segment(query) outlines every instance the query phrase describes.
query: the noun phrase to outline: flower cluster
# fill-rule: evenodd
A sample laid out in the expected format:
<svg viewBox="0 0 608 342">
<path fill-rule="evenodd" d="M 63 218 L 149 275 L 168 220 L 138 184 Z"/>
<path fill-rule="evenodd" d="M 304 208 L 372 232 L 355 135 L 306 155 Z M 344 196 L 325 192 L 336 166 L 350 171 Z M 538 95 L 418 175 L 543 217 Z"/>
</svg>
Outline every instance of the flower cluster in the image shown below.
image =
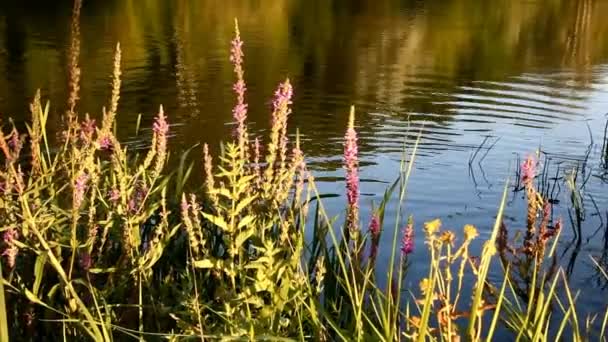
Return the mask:
<svg viewBox="0 0 608 342">
<path fill-rule="evenodd" d="M 87 184 L 90 178 L 90 176 L 85 172 L 81 172 L 79 176 L 76 179 L 74 183 L 73 198 L 74 208 L 76 209 L 80 208 L 84 199 L 84 194 L 87 188 Z"/>
<path fill-rule="evenodd" d="M 4 242 L 7 246 L 2 255 L 6 257 L 8 266 L 12 269 L 15 265 L 16 257 L 18 253 L 18 248 L 14 242 L 18 237 L 18 232 L 11 226 L 4 232 L 3 237 Z"/>
<path fill-rule="evenodd" d="M 412 217 L 410 217 L 407 224 L 403 229 L 403 234 L 401 242 L 401 250 L 403 257 L 412 253 L 414 248 L 414 240 L 413 221 Z"/>
<path fill-rule="evenodd" d="M 83 142 L 90 142 L 96 129 L 96 121 L 87 116 L 83 122 L 81 124 L 80 133 L 80 137 Z"/>
<path fill-rule="evenodd" d="M 378 214 L 374 213 L 372 216 L 368 229 L 371 238 L 370 253 L 370 258 L 375 259 L 377 255 L 379 240 L 381 228 L 380 225 L 380 220 Z"/>
<path fill-rule="evenodd" d="M 346 170 L 346 177 L 347 199 L 348 204 L 347 223 L 348 229 L 351 237 L 356 239 L 358 232 L 359 191 L 358 158 L 357 134 L 354 127 L 354 108 L 351 108 L 348 127 L 345 135 L 344 152 L 344 166 Z"/>
<path fill-rule="evenodd" d="M 169 128 L 163 109 L 162 104 L 153 124 L 153 131 L 155 135 L 156 147 L 156 151 L 157 157 L 155 167 L 155 174 L 158 175 L 164 165 L 166 159 L 167 149 L 167 144 Z"/>
<path fill-rule="evenodd" d="M 240 146 L 244 146 L 245 141 L 247 141 L 246 126 L 247 112 L 248 106 L 245 102 L 246 85 L 244 79 L 244 73 L 242 65 L 244 54 L 242 49 L 243 43 L 240 37 L 240 32 L 238 27 L 238 23 L 235 19 L 235 37 L 231 43 L 231 49 L 230 60 L 234 66 L 234 71 L 237 79 L 233 87 L 233 89 L 237 96 L 237 103 L 233 109 L 233 117 L 237 125 L 236 133 Z"/>
<path fill-rule="evenodd" d="M 112 203 L 116 204 L 120 199 L 121 193 L 120 195 L 120 190 L 116 188 L 113 188 L 109 191 L 108 196 L 109 198 Z"/>
<path fill-rule="evenodd" d="M 527 187 L 531 185 L 536 173 L 536 161 L 534 156 L 533 155 L 529 155 L 527 159 L 524 162 L 521 167 L 521 174 L 522 180 L 525 186 Z"/>
</svg>

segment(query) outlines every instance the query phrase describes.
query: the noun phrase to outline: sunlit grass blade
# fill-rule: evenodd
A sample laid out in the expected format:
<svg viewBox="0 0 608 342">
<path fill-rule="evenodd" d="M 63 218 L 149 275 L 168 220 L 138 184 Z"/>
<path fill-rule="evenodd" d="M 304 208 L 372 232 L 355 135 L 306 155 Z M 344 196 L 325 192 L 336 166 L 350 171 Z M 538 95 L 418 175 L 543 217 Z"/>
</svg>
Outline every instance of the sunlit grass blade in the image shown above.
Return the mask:
<svg viewBox="0 0 608 342">
<path fill-rule="evenodd" d="M 495 243 L 498 232 L 503 216 L 505 207 L 509 182 L 507 181 L 504 188 L 500 204 L 491 236 L 489 240 L 485 242 L 482 253 L 480 265 L 473 296 L 472 304 L 470 309 L 471 315 L 469 319 L 467 330 L 467 337 L 474 340 L 478 338 L 478 335 L 482 332 L 475 332 L 476 321 L 482 317 L 477 317 L 477 312 L 480 307 L 483 292 L 489 269 L 490 262 L 496 251 Z"/>
<path fill-rule="evenodd" d="M 4 283 L 4 279 L 2 275 L 2 264 L 0 261 L 0 341 L 4 341 L 9 342 L 9 334 L 10 332 L 8 324 L 7 313 L 7 309 L 5 299 Z"/>
</svg>

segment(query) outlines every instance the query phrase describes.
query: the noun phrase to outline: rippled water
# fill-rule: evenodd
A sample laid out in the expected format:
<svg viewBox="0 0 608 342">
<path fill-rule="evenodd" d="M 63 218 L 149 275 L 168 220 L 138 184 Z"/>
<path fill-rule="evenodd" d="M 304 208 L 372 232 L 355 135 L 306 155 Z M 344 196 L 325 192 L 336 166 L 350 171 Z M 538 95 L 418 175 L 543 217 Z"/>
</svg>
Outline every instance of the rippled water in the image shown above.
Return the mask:
<svg viewBox="0 0 608 342">
<path fill-rule="evenodd" d="M 562 217 L 566 223 L 560 246 L 559 260 L 571 271 L 573 283 L 599 295 L 582 298 L 583 307 L 591 309 L 605 307 L 606 284 L 594 269 L 589 256 L 594 256 L 608 263 L 608 199 L 600 157 L 608 104 L 608 20 L 608 0 L 524 0 L 364 1 L 237 1 L 85 0 L 82 17 L 82 87 L 80 111 L 98 115 L 108 98 L 113 48 L 119 40 L 123 49 L 123 90 L 119 112 L 119 133 L 138 147 L 145 143 L 133 137 L 137 115 L 143 113 L 143 126 L 148 126 L 161 102 L 172 121 L 172 143 L 176 151 L 202 141 L 216 145 L 230 133 L 233 77 L 228 55 L 234 17 L 238 16 L 245 45 L 245 62 L 251 129 L 261 134 L 268 126 L 270 97 L 279 81 L 288 76 L 295 87 L 294 111 L 291 120 L 292 133 L 300 129 L 309 165 L 315 172 L 322 193 L 341 196 L 326 198 L 331 214 L 340 215 L 345 199 L 341 162 L 342 144 L 349 104 L 356 104 L 362 166 L 363 216 L 367 220 L 371 202 L 378 202 L 386 186 L 396 178 L 403 147 L 411 148 L 417 134 L 423 133 L 404 211 L 413 214 L 419 229 L 423 222 L 439 216 L 448 227 L 460 228 L 465 223 L 476 224 L 487 238 L 506 181 L 514 179 L 518 161 L 539 148 L 550 160 L 551 175 L 585 165 L 585 220 L 579 237 L 570 223 L 568 191 L 563 180 L 555 190 L 561 202 L 555 204 L 555 218 Z M 52 102 L 54 128 L 65 106 L 70 12 L 70 1 L 34 2 L 1 1 L 0 6 L 0 117 L 4 123 L 9 115 L 22 123 L 27 117 L 27 103 L 39 87 Z M 523 193 L 510 192 L 507 225 L 513 230 L 523 226 L 525 218 Z M 422 273 L 426 256 L 419 232 L 412 271 Z M 394 205 L 389 208 L 389 215 L 396 213 Z"/>
</svg>

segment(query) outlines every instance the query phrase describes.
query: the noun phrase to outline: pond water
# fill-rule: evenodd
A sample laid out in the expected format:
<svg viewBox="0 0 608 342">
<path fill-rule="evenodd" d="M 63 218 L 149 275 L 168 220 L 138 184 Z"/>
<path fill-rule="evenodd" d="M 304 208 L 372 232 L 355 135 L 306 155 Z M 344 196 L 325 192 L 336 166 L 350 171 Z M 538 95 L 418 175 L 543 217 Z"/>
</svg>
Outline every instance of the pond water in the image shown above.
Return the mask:
<svg viewBox="0 0 608 342">
<path fill-rule="evenodd" d="M 601 156 L 608 101 L 608 0 L 445 0 L 441 1 L 339 0 L 243 1 L 85 0 L 81 21 L 81 59 L 82 77 L 80 111 L 97 117 L 109 99 L 113 49 L 119 41 L 123 51 L 123 86 L 118 121 L 119 134 L 137 147 L 146 143 L 133 135 L 139 113 L 144 127 L 149 126 L 161 103 L 170 118 L 175 152 L 203 141 L 215 147 L 230 134 L 233 73 L 228 56 L 234 18 L 238 16 L 243 39 L 251 130 L 263 135 L 269 124 L 269 101 L 277 84 L 288 76 L 295 87 L 294 109 L 290 121 L 291 132 L 300 129 L 309 167 L 315 172 L 321 192 L 331 196 L 325 200 L 331 214 L 344 216 L 344 172 L 341 167 L 342 143 L 350 104 L 356 105 L 361 161 L 363 222 L 368 222 L 370 203 L 379 201 L 386 186 L 396 178 L 404 142 L 410 149 L 419 131 L 422 137 L 404 211 L 414 216 L 418 232 L 409 281 L 413 286 L 422 274 L 427 256 L 423 243 L 422 222 L 438 217 L 458 232 L 465 223 L 478 225 L 483 239 L 489 235 L 507 177 L 513 181 L 520 159 L 539 148 L 550 161 L 551 175 L 585 165 L 579 184 L 587 179 L 581 193 L 585 210 L 580 235 L 570 220 L 571 199 L 564 180 L 558 180 L 553 218 L 563 217 L 565 224 L 557 255 L 575 287 L 586 289 L 579 302 L 584 311 L 605 310 L 607 285 L 593 265 L 590 255 L 608 265 L 608 197 Z M 67 99 L 67 52 L 70 40 L 71 1 L 1 1 L 0 6 L 0 119 L 5 124 L 10 115 L 20 124 L 27 120 L 28 104 L 38 87 L 52 103 L 52 127 L 57 127 Z M 506 214 L 508 227 L 514 231 L 525 225 L 523 192 L 510 192 Z M 383 248 L 380 257 L 387 257 L 389 248 Z M 394 204 L 387 213 L 395 216 Z M 389 246 L 389 233 L 382 244 Z"/>
</svg>

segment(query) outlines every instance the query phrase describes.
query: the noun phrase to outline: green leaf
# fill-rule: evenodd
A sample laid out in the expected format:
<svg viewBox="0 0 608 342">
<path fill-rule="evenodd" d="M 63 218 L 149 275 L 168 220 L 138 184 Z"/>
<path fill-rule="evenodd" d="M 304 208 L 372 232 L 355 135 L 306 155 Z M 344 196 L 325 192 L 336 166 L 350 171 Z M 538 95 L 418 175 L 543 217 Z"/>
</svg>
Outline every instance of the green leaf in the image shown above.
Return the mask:
<svg viewBox="0 0 608 342">
<path fill-rule="evenodd" d="M 211 191 L 211 194 L 220 195 L 226 198 L 231 198 L 231 194 L 229 190 L 225 188 L 216 188 Z"/>
<path fill-rule="evenodd" d="M 89 272 L 95 274 L 112 273 L 116 271 L 116 267 L 112 267 L 108 268 L 93 268 L 89 269 Z"/>
<path fill-rule="evenodd" d="M 50 299 L 52 299 L 57 291 L 60 287 L 60 285 L 62 284 L 58 283 L 52 286 L 52 287 L 47 294 L 47 297 Z"/>
<path fill-rule="evenodd" d="M 250 196 L 246 198 L 239 202 L 235 210 L 234 214 L 237 215 L 244 209 L 252 203 L 257 197 L 257 196 L 253 195 L 255 196 Z"/>
<path fill-rule="evenodd" d="M 0 261 L 0 320 L 0 340 L 9 342 L 9 330 L 7 317 L 7 313 L 5 301 L 4 284 L 4 279 L 2 276 L 2 264 Z"/>
<path fill-rule="evenodd" d="M 237 249 L 241 247 L 246 240 L 251 237 L 254 233 L 254 229 L 249 229 L 238 234 L 235 243 Z"/>
<path fill-rule="evenodd" d="M 240 220 L 238 224 L 238 229 L 249 226 L 251 224 L 255 221 L 255 216 L 251 215 L 247 215 Z"/>
<path fill-rule="evenodd" d="M 223 267 L 223 260 L 215 259 L 205 259 L 201 260 L 197 260 L 193 262 L 193 264 L 195 268 L 209 269 L 218 269 Z"/>
<path fill-rule="evenodd" d="M 42 305 L 45 306 L 45 304 L 32 292 L 28 289 L 27 288 L 23 291 L 25 291 L 25 295 L 27 299 L 36 304 Z"/>
<path fill-rule="evenodd" d="M 202 214 L 204 218 L 208 220 L 215 225 L 219 227 L 223 230 L 228 232 L 231 230 L 225 220 L 221 217 L 209 214 L 203 212 Z"/>
<path fill-rule="evenodd" d="M 35 272 L 35 281 L 33 287 L 33 294 L 37 296 L 38 296 L 39 291 L 44 273 L 44 268 L 48 256 L 46 252 L 44 252 L 39 255 L 36 260 L 35 265 L 34 274 Z"/>
</svg>

